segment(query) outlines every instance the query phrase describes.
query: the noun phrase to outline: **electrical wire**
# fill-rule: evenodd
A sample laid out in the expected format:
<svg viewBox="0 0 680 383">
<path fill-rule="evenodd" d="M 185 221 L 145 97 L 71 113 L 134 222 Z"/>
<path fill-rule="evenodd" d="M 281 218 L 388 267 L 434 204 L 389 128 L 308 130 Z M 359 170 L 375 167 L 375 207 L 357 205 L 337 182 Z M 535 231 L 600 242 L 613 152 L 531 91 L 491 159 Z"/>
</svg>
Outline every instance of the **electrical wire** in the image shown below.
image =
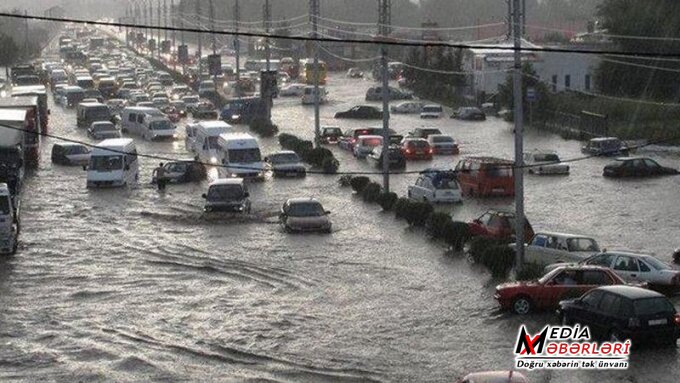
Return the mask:
<svg viewBox="0 0 680 383">
<path fill-rule="evenodd" d="M 419 42 L 399 41 L 390 41 L 389 37 L 378 40 L 350 39 L 333 40 L 326 38 L 299 36 L 288 36 L 272 34 L 245 32 L 207 30 L 191 28 L 183 28 L 164 26 L 149 26 L 141 24 L 101 21 L 94 21 L 70 18 L 61 18 L 32 15 L 19 15 L 0 11 L 0 17 L 4 17 L 44 21 L 117 27 L 144 28 L 158 30 L 179 31 L 201 33 L 210 33 L 218 35 L 228 35 L 232 36 L 237 34 L 247 37 L 277 38 L 298 41 L 337 42 L 377 45 L 396 46 L 429 47 L 445 47 L 461 49 L 492 49 L 504 51 L 542 52 L 591 54 L 595 55 L 616 55 L 624 57 L 632 56 L 643 57 L 669 57 L 680 58 L 680 52 L 650 52 L 616 51 L 601 49 L 596 50 L 590 49 L 565 49 L 546 47 L 520 47 L 497 45 L 483 45 L 465 44 L 436 41 Z"/>
<path fill-rule="evenodd" d="M 335 58 L 341 60 L 349 62 L 361 63 L 370 62 L 374 62 L 380 59 L 380 56 L 378 56 L 370 58 L 356 59 L 340 56 L 332 52 L 320 45 L 319 44 L 319 49 L 324 52 L 330 56 Z"/>
<path fill-rule="evenodd" d="M 626 35 L 622 35 L 602 33 L 598 33 L 597 35 L 600 36 L 612 38 L 629 39 L 635 40 L 658 41 L 680 41 L 680 38 L 670 37 L 643 36 Z M 534 25 L 526 25 L 526 27 L 531 29 L 551 31 L 557 32 L 570 33 L 574 33 L 577 31 L 545 27 L 538 26 Z"/>
<path fill-rule="evenodd" d="M 422 67 L 408 64 L 401 62 L 402 65 L 406 67 L 420 71 L 448 75 L 460 75 L 483 74 L 488 74 L 509 72 L 510 69 L 503 70 L 485 71 L 452 71 L 440 70 Z M 388 57 L 388 60 L 393 61 L 398 61 L 398 60 Z"/>
</svg>

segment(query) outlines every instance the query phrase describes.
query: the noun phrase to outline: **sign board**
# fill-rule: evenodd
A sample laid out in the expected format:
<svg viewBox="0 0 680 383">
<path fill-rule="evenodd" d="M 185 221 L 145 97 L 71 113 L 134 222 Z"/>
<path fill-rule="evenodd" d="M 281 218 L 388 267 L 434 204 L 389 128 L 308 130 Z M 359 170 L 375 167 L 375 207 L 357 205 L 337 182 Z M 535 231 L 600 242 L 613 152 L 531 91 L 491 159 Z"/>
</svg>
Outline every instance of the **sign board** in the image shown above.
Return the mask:
<svg viewBox="0 0 680 383">
<path fill-rule="evenodd" d="M 535 88 L 533 87 L 528 87 L 526 91 L 526 98 L 528 102 L 532 102 L 532 103 L 537 101 L 537 93 Z"/>
<path fill-rule="evenodd" d="M 218 54 L 208 55 L 208 70 L 210 75 L 214 76 L 219 75 L 222 73 L 221 66 L 221 56 Z"/>
</svg>

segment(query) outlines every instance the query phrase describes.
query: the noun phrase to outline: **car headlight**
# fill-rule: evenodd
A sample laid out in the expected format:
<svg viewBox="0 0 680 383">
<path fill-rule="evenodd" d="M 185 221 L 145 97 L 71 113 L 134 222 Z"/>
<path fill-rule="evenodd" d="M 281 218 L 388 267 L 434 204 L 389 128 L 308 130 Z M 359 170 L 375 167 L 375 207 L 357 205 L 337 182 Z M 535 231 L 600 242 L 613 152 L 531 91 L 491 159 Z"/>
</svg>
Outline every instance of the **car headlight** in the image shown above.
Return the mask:
<svg viewBox="0 0 680 383">
<path fill-rule="evenodd" d="M 240 115 L 233 115 L 230 117 L 234 120 L 239 119 Z"/>
<path fill-rule="evenodd" d="M 210 159 L 210 163 L 215 164 L 218 162 L 216 157 L 211 157 Z"/>
</svg>

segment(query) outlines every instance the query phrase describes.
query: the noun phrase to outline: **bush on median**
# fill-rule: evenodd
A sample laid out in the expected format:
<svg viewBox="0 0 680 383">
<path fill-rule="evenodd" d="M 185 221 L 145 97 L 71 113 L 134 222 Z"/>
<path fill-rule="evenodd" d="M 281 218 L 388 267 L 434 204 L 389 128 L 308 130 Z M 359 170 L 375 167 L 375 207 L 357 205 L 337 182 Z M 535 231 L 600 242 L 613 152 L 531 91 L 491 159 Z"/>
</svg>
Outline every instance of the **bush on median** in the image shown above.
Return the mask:
<svg viewBox="0 0 680 383">
<path fill-rule="evenodd" d="M 290 134 L 283 133 L 279 135 L 279 144 L 285 149 L 295 151 L 301 159 L 315 167 L 323 169 L 323 172 L 327 174 L 336 174 L 339 167 L 339 163 L 330 150 L 326 148 L 314 148 L 312 141 L 304 140 Z"/>
<path fill-rule="evenodd" d="M 367 202 L 377 202 L 379 197 L 381 193 L 381 187 L 379 183 L 374 182 L 370 182 L 362 189 L 361 193 L 363 200 Z"/>
<path fill-rule="evenodd" d="M 355 177 L 351 178 L 350 183 L 350 185 L 355 192 L 360 193 L 363 191 L 366 186 L 370 183 L 370 179 L 369 178 L 364 176 L 359 176 L 361 177 Z"/>
<path fill-rule="evenodd" d="M 380 205 L 384 211 L 390 211 L 395 205 L 398 199 L 397 193 L 391 192 L 388 193 L 382 192 L 379 196 L 377 201 Z"/>
</svg>

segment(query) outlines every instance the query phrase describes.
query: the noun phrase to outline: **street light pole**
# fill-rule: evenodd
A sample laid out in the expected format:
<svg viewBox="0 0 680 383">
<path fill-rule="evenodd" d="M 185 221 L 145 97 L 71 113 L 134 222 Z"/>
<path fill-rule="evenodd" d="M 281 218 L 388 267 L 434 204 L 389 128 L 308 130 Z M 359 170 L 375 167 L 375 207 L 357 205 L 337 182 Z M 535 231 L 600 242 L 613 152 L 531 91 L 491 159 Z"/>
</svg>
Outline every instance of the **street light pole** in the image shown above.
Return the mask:
<svg viewBox="0 0 680 383">
<path fill-rule="evenodd" d="M 320 122 L 320 113 L 319 64 L 319 41 L 314 41 L 313 63 L 314 107 L 315 135 L 315 147 L 321 147 L 320 137 L 321 133 Z M 312 37 L 316 40 L 318 37 L 318 19 L 320 15 L 320 7 L 319 0 L 310 0 L 310 16 L 312 24 Z"/>
<path fill-rule="evenodd" d="M 235 93 L 236 97 L 240 98 L 241 94 L 240 85 L 240 44 L 239 29 L 240 19 L 239 0 L 235 0 L 234 9 L 235 30 L 234 39 L 235 60 L 236 70 L 236 78 Z"/>
<path fill-rule="evenodd" d="M 383 118 L 383 132 L 382 159 L 383 181 L 383 188 L 385 193 L 389 192 L 390 188 L 389 159 L 389 117 L 389 96 L 390 98 L 387 53 L 387 48 L 385 44 L 381 44 L 380 48 L 381 54 L 382 76 L 382 96 Z M 391 15 L 391 0 L 379 0 L 380 7 L 379 18 L 379 29 L 382 39 L 386 39 L 390 33 Z"/>
<path fill-rule="evenodd" d="M 521 10 L 520 4 L 521 0 L 512 0 L 512 17 L 514 48 L 513 94 L 515 134 L 515 159 L 513 173 L 514 177 L 516 226 L 515 231 L 516 238 L 517 270 L 522 270 L 524 259 L 524 230 L 525 226 L 524 209 L 523 158 L 523 100 L 522 77 L 521 48 L 521 26 L 520 22 Z"/>
</svg>

